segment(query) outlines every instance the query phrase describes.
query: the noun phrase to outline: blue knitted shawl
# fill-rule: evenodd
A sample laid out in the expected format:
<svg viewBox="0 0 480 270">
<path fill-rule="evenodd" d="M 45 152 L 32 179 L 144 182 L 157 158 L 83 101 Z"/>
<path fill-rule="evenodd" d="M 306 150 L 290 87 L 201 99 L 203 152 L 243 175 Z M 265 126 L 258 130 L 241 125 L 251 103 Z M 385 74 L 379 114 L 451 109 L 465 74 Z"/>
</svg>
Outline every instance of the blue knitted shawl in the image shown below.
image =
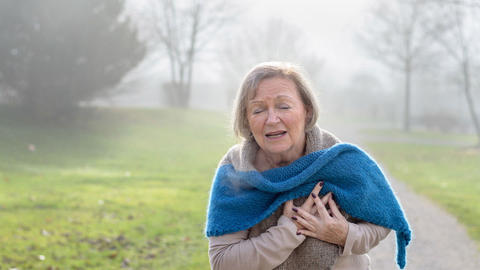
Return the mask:
<svg viewBox="0 0 480 270">
<path fill-rule="evenodd" d="M 411 231 L 401 206 L 397 200 L 388 181 L 382 171 L 373 159 L 366 153 L 355 145 L 345 143 L 341 143 L 328 148 L 305 155 L 287 166 L 260 172 L 255 170 L 247 171 L 237 171 L 232 163 L 220 165 L 216 172 L 211 190 L 207 216 L 206 236 L 216 236 L 248 229 L 271 215 L 282 203 L 295 198 L 308 196 L 317 182 L 323 179 L 324 185 L 320 193 L 322 196 L 329 192 L 333 193 L 337 204 L 350 215 L 355 218 L 395 230 L 397 239 L 397 262 L 400 268 L 404 268 L 406 261 L 406 248 L 411 238 Z"/>
</svg>

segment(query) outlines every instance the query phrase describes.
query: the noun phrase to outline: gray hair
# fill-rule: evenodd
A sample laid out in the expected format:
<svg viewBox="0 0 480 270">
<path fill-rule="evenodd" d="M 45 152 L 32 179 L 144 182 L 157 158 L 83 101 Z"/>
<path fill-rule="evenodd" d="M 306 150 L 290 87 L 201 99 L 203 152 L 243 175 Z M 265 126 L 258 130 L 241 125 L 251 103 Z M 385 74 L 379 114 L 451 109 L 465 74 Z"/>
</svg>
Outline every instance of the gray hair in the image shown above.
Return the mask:
<svg viewBox="0 0 480 270">
<path fill-rule="evenodd" d="M 251 134 L 247 118 L 247 105 L 250 97 L 255 94 L 256 91 L 260 82 L 265 79 L 277 77 L 289 79 L 294 83 L 305 107 L 305 109 L 310 110 L 311 116 L 307 121 L 305 125 L 305 131 L 309 130 L 315 125 L 318 118 L 319 110 L 317 99 L 299 66 L 284 62 L 265 62 L 257 65 L 250 70 L 244 78 L 235 100 L 233 111 L 233 129 L 236 136 L 247 140 Z"/>
</svg>

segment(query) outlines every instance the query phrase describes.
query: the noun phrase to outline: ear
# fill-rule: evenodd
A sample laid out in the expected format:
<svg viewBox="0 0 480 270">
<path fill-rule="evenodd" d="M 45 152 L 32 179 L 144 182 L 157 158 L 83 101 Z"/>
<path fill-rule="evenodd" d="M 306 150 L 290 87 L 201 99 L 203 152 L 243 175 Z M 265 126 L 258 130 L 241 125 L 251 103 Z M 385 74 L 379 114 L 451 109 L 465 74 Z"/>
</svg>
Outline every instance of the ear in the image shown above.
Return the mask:
<svg viewBox="0 0 480 270">
<path fill-rule="evenodd" d="M 306 106 L 306 119 L 305 124 L 309 123 L 311 120 L 313 116 L 313 111 L 311 106 Z"/>
</svg>

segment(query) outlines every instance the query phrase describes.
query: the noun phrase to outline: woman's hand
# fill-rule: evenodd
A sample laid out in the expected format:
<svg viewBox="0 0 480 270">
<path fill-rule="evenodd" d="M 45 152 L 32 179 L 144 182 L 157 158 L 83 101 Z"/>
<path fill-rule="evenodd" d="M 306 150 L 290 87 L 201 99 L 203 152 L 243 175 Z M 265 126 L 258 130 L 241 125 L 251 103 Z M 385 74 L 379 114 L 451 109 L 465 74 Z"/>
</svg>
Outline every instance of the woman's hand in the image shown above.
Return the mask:
<svg viewBox="0 0 480 270">
<path fill-rule="evenodd" d="M 295 207 L 293 204 L 293 200 L 289 200 L 284 204 L 283 215 L 288 216 L 286 217 L 291 218 L 297 214 L 293 211 L 293 207 L 294 208 L 298 209 L 299 208 L 311 214 L 315 214 L 317 211 L 316 207 L 314 207 L 316 203 L 315 202 L 313 196 L 309 196 L 302 205 L 301 207 Z M 313 187 L 312 194 L 318 195 L 321 190 L 323 186 L 323 181 L 319 182 L 314 188 Z M 330 198 L 331 193 L 330 193 L 326 195 L 320 200 L 323 204 L 324 206 L 328 201 L 329 196 Z M 297 227 L 297 229 L 301 229 L 305 228 L 301 224 L 294 220 L 293 220 Z"/>
<path fill-rule="evenodd" d="M 316 194 L 312 193 L 311 195 L 315 203 L 318 214 L 319 216 L 313 215 L 301 208 L 295 208 L 292 210 L 298 213 L 291 218 L 305 228 L 298 230 L 297 234 L 301 234 L 319 239 L 324 241 L 342 246 L 344 247 L 348 232 L 348 223 L 344 216 L 340 212 L 331 195 L 328 197 L 328 204 L 331 211 L 327 211 L 321 199 Z M 327 197 L 328 195 L 323 196 Z"/>
</svg>

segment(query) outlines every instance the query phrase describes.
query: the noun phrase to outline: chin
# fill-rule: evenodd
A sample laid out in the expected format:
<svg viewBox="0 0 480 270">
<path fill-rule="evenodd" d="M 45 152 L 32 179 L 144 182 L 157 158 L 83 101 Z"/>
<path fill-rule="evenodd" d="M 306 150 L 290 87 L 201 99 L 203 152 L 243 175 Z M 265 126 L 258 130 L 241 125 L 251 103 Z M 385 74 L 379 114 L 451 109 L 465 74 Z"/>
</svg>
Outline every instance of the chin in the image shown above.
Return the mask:
<svg viewBox="0 0 480 270">
<path fill-rule="evenodd" d="M 284 145 L 282 146 L 277 146 L 265 147 L 267 148 L 263 150 L 265 151 L 274 154 L 281 154 L 289 151 L 289 150 L 293 147 Z"/>
</svg>

